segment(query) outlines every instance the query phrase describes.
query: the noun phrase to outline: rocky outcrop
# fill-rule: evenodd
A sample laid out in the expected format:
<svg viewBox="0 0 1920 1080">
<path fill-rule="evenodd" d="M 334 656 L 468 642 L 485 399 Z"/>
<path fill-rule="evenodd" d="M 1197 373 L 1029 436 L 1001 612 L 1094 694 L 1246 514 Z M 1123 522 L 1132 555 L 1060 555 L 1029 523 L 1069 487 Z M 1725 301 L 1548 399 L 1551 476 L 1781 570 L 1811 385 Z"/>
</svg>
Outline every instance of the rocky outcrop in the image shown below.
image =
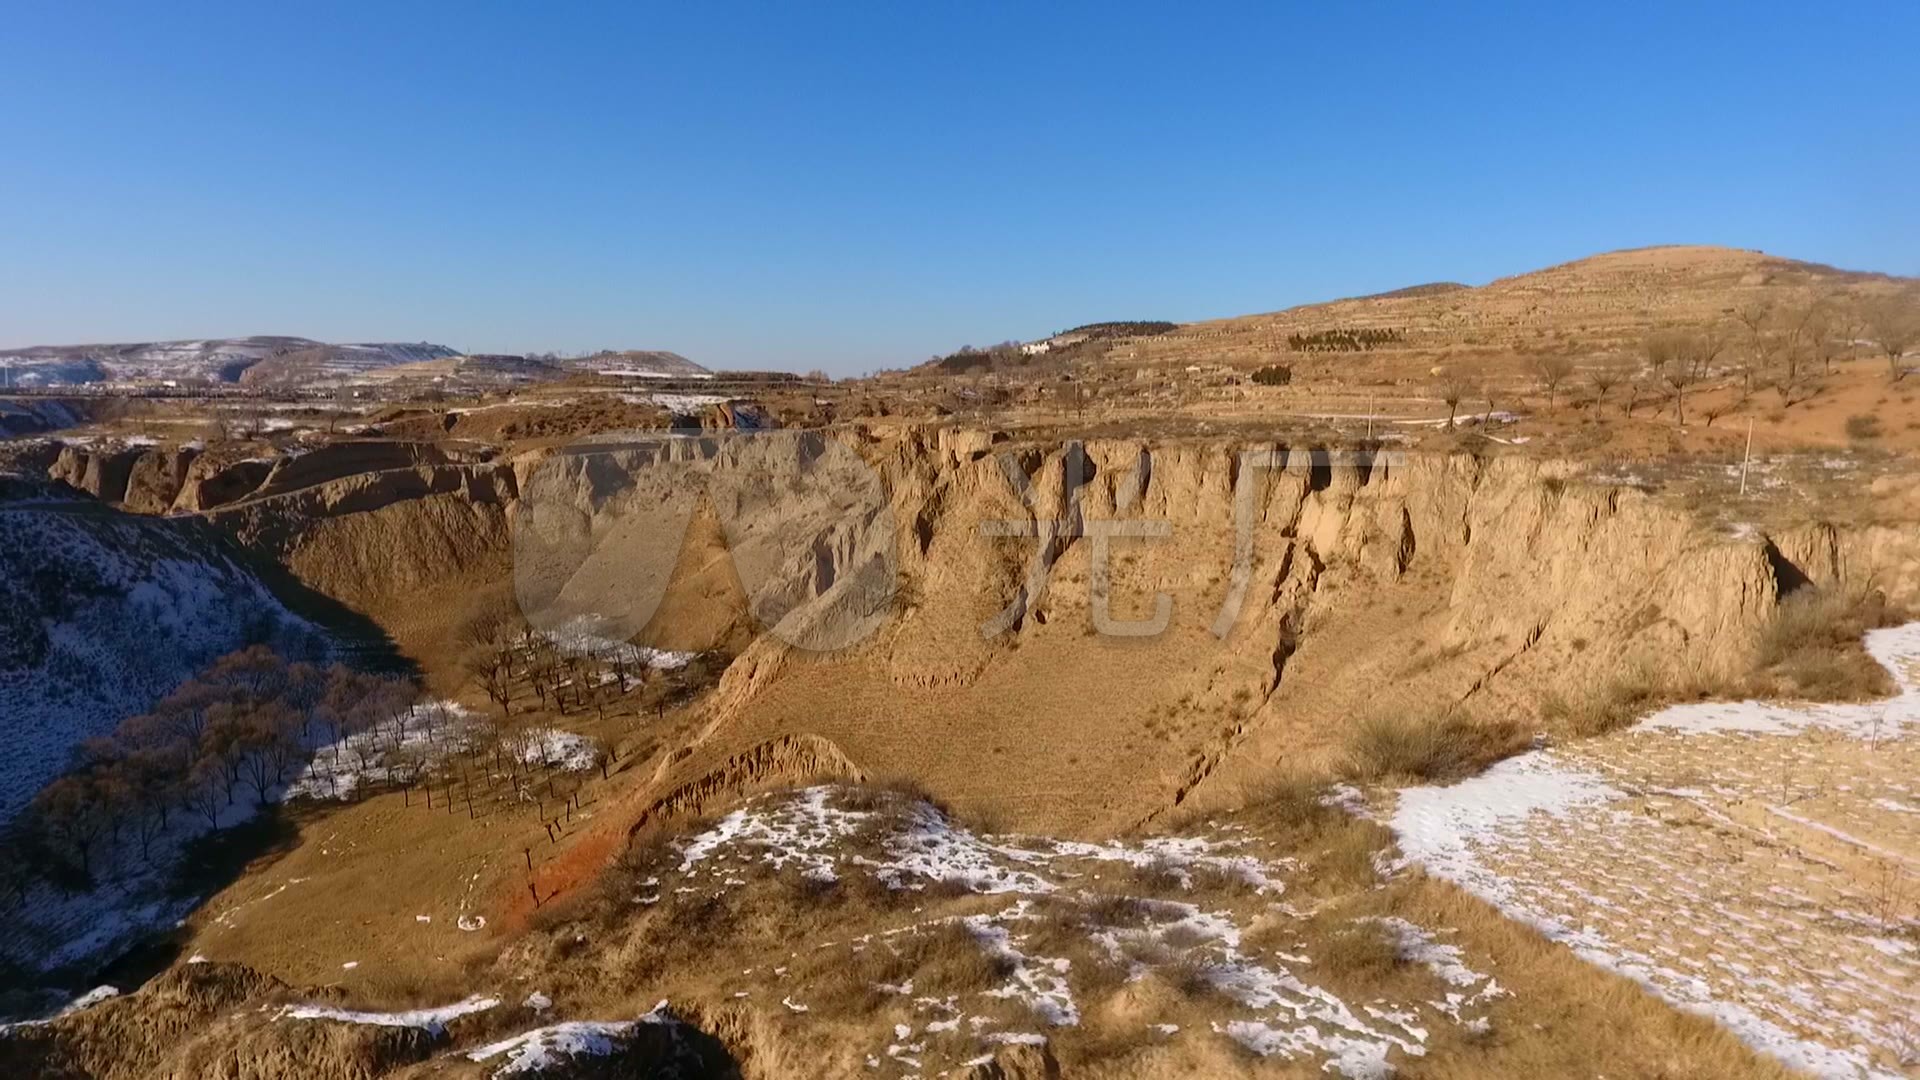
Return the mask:
<svg viewBox="0 0 1920 1080">
<path fill-rule="evenodd" d="M 63 444 L 47 470 L 50 477 L 136 513 L 203 512 L 236 503 L 243 499 L 282 495 L 305 488 L 370 474 L 485 463 L 491 455 L 486 451 L 407 441 L 348 441 L 285 452 L 235 443 L 205 452 L 197 443 L 168 447 L 138 444 Z"/>
<path fill-rule="evenodd" d="M 427 442 L 382 441 L 355 441 L 326 444 L 297 454 L 287 454 L 276 458 L 267 477 L 254 493 L 258 497 L 282 494 L 303 488 L 366 474 L 452 465 L 484 463 L 488 456 L 481 451 L 442 446 Z"/>
<path fill-rule="evenodd" d="M 125 499 L 129 481 L 137 461 L 145 451 L 139 447 L 119 446 L 97 447 L 69 444 L 62 447 L 58 457 L 49 470 L 50 477 L 106 502 L 119 503 Z"/>
<path fill-rule="evenodd" d="M 651 824 L 685 814 L 698 814 L 715 801 L 731 801 L 743 794 L 762 787 L 829 781 L 865 782 L 868 777 L 828 739 L 801 733 L 770 740 L 731 757 L 720 767 L 675 788 L 651 803 L 636 819 L 630 831 L 634 833 Z"/>
<path fill-rule="evenodd" d="M 442 1021 L 419 1014 L 356 1014 L 335 990 L 299 990 L 240 965 L 191 961 L 171 968 L 137 991 L 37 1023 L 0 1027 L 0 1076 L 72 1080 L 370 1080 L 383 1077 L 446 1076 L 472 1079 L 503 1074 L 502 1065 L 515 1062 L 518 1075 L 566 1077 L 661 1076 L 783 1078 L 814 1074 L 817 1063 L 790 1054 L 776 1026 L 759 1013 L 736 1004 L 655 1009 L 645 1020 L 609 1037 L 599 1053 L 575 1059 L 564 1051 L 518 1055 L 498 1050 L 481 1062 L 467 1055 L 501 1030 L 480 1018 L 511 1007 L 483 1002 L 473 1013 Z M 301 1015 L 293 1006 L 318 1002 L 324 1010 Z"/>
<path fill-rule="evenodd" d="M 1769 541 L 1782 573 L 1789 583 L 1807 582 L 1820 587 L 1834 586 L 1854 590 L 1880 590 L 1894 605 L 1911 610 L 1920 607 L 1920 529 L 1876 524 L 1843 528 L 1830 524 L 1810 524 L 1776 534 Z"/>
<path fill-rule="evenodd" d="M 183 471 L 181 485 L 170 506 L 176 511 L 199 512 L 234 503 L 254 493 L 272 472 L 273 462 L 269 456 L 240 456 L 230 452 L 211 452 L 196 457 Z"/>
<path fill-rule="evenodd" d="M 431 1032 L 416 1027 L 279 1020 L 280 1001 L 291 991 L 279 981 L 234 964 L 195 963 L 171 968 L 137 993 L 118 997 L 40 1025 L 14 1027 L 0 1037 L 0 1074 L 64 1080 L 207 1080 L 305 1080 L 366 1080 L 428 1058 L 438 1041 Z"/>
<path fill-rule="evenodd" d="M 131 470 L 122 503 L 129 512 L 163 515 L 173 509 L 186 483 L 192 465 L 201 452 L 196 447 L 186 446 L 171 451 L 151 450 L 139 455 Z"/>
</svg>

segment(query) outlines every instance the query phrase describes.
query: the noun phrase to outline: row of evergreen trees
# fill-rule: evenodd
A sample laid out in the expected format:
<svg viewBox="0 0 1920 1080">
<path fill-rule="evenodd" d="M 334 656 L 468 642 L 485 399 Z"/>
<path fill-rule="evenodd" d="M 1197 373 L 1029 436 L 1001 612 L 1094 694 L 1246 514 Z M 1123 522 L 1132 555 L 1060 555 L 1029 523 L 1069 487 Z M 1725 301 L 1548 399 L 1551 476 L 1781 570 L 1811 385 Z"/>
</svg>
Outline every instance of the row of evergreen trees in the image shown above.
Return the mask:
<svg viewBox="0 0 1920 1080">
<path fill-rule="evenodd" d="M 1291 333 L 1287 339 L 1290 350 L 1300 352 L 1346 352 L 1369 351 L 1381 345 L 1396 344 L 1404 341 L 1403 331 L 1391 328 L 1362 328 L 1356 329 L 1337 328 L 1309 333 Z"/>
</svg>

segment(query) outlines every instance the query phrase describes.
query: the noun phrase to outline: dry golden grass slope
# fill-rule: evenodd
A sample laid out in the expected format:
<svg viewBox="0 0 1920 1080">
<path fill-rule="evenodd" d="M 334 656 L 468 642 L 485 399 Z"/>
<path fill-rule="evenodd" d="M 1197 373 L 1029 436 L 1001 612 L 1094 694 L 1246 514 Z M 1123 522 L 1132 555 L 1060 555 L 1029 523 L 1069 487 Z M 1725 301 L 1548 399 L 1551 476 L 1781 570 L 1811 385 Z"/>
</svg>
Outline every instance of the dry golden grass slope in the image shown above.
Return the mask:
<svg viewBox="0 0 1920 1080">
<path fill-rule="evenodd" d="M 1866 298 L 1913 287 L 1913 280 L 1842 270 L 1753 251 L 1707 246 L 1662 246 L 1607 253 L 1473 287 L 1412 295 L 1388 294 L 1301 306 L 1278 312 L 1194 323 L 1145 344 L 1146 359 L 1285 350 L 1287 334 L 1337 328 L 1401 329 L 1412 349 L 1449 351 L 1573 348 L 1586 352 L 1635 347 L 1645 331 L 1659 326 L 1696 325 L 1728 317 L 1755 300 L 1787 305 L 1830 296 Z"/>
</svg>

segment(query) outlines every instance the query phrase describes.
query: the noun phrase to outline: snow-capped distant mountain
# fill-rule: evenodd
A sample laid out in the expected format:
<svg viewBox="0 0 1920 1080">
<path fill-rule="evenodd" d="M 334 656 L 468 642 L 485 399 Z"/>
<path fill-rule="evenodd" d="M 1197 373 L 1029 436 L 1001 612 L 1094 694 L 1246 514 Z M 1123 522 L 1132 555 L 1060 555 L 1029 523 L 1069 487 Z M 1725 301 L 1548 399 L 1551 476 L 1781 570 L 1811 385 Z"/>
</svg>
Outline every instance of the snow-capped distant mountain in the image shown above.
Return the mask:
<svg viewBox="0 0 1920 1080">
<path fill-rule="evenodd" d="M 557 363 L 570 369 L 609 377 L 701 379 L 713 378 L 712 371 L 676 353 L 660 350 L 628 350 L 603 352 L 584 357 L 561 359 Z"/>
<path fill-rule="evenodd" d="M 8 386 L 37 387 L 107 382 L 176 383 L 231 383 L 240 381 L 297 382 L 336 380 L 394 365 L 458 356 L 457 350 L 430 343 L 363 343 L 332 345 L 300 337 L 255 336 L 251 337 L 138 343 L 50 346 L 0 350 L 0 379 Z"/>
</svg>

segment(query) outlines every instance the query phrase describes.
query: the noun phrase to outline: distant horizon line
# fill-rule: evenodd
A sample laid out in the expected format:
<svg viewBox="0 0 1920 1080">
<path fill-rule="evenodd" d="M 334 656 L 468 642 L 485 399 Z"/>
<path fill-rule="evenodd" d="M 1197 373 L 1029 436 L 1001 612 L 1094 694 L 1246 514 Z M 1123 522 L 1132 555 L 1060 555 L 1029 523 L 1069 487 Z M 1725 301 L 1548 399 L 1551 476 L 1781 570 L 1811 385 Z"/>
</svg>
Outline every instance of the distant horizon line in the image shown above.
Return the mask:
<svg viewBox="0 0 1920 1080">
<path fill-rule="evenodd" d="M 1608 249 L 1478 281 L 1436 279 L 1367 292 L 1354 293 L 1231 314 L 1165 320 L 1183 326 L 1278 314 L 1347 301 L 1391 296 L 1397 293 L 1443 285 L 1474 289 L 1612 256 L 1671 250 L 1694 250 L 1746 254 L 1845 274 L 1884 278 L 1890 282 L 1920 282 L 1920 276 L 1884 270 L 1853 269 L 1810 259 L 1804 259 L 1759 248 L 1727 244 L 1682 242 L 1643 244 Z M 189 343 L 281 339 L 334 347 L 394 345 L 427 345 L 451 350 L 457 356 L 550 356 L 562 359 L 578 359 L 595 355 L 629 353 L 667 353 L 705 368 L 704 363 L 675 348 L 635 347 L 497 349 L 464 350 L 427 338 L 367 337 L 333 340 L 283 333 L 166 336 L 162 337 L 131 337 L 120 340 L 0 346 L 0 362 L 10 362 L 34 350 L 51 349 L 119 348 Z M 755 366 L 734 366 L 712 370 L 789 370 L 777 362 L 757 361 Z M 905 358 L 871 367 L 870 372 L 915 366 L 923 360 Z M 819 366 L 817 362 L 794 361 L 792 370 Z M 1041 341 L 1065 331 L 1055 330 L 1031 340 Z M 1089 325 L 1087 319 L 1069 325 Z"/>
</svg>

